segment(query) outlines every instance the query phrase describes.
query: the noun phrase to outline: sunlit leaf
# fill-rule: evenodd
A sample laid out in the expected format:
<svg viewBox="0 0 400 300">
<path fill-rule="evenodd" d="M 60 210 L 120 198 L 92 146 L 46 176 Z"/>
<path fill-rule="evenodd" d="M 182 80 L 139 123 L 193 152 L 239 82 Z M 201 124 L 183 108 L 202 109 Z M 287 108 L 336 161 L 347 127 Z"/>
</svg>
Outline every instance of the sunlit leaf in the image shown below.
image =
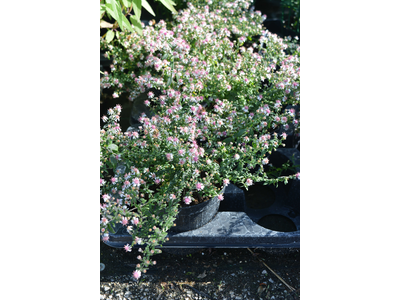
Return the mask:
<svg viewBox="0 0 400 300">
<path fill-rule="evenodd" d="M 133 25 L 135 30 L 141 35 L 142 35 L 142 26 L 140 21 L 133 16 L 130 16 L 130 20 L 132 24 Z"/>
<path fill-rule="evenodd" d="M 155 16 L 155 14 L 148 2 L 146 0 L 142 0 L 142 5 L 151 15 Z"/>
<path fill-rule="evenodd" d="M 173 6 L 173 5 L 175 3 L 170 0 L 159 0 L 163 5 L 171 11 L 175 13 L 177 13 L 177 12 Z"/>
<path fill-rule="evenodd" d="M 132 27 L 127 18 L 123 15 L 122 14 L 122 19 L 123 23 L 122 23 L 126 29 L 132 32 L 134 31 Z"/>
<path fill-rule="evenodd" d="M 111 42 L 113 39 L 115 34 L 113 30 L 108 30 L 107 34 L 106 35 L 106 39 L 107 43 Z"/>
<path fill-rule="evenodd" d="M 118 146 L 115 144 L 110 144 L 107 148 L 112 151 L 118 151 Z"/>
<path fill-rule="evenodd" d="M 107 22 L 103 20 L 101 20 L 100 23 L 100 28 L 113 28 L 113 24 Z"/>
<path fill-rule="evenodd" d="M 140 20 L 141 14 L 142 4 L 142 0 L 134 0 L 132 1 L 134 13 L 137 17 L 138 20 Z"/>
</svg>

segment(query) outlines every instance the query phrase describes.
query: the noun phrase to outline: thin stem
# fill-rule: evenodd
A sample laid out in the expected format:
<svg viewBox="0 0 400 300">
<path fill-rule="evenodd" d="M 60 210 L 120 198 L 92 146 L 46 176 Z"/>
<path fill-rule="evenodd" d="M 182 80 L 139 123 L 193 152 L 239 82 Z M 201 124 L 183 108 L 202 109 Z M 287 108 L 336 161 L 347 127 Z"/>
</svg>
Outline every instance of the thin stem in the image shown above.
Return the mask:
<svg viewBox="0 0 400 300">
<path fill-rule="evenodd" d="M 294 288 L 289 285 L 278 275 L 267 265 L 262 260 L 257 257 L 257 259 L 265 265 L 278 279 L 288 287 L 291 292 L 297 291 Z M 253 255 L 254 256 L 256 257 L 252 251 L 248 248 L 247 248 Z"/>
</svg>

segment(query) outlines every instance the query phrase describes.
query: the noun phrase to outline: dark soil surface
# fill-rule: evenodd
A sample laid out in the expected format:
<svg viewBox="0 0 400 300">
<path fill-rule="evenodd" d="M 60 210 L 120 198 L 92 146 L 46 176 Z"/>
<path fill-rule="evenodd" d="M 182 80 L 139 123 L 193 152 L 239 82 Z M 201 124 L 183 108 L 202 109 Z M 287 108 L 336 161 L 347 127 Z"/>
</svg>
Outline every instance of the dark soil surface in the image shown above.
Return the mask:
<svg viewBox="0 0 400 300">
<path fill-rule="evenodd" d="M 161 254 L 156 255 L 152 258 L 157 261 L 156 265 L 151 267 L 142 277 L 143 282 L 150 279 L 153 284 L 163 287 L 172 284 L 186 284 L 200 291 L 213 291 L 212 299 L 299 299 L 300 291 L 300 249 L 250 249 L 254 255 L 247 249 L 230 248 L 226 249 L 209 249 L 167 249 Z M 105 269 L 100 273 L 101 283 L 105 283 L 116 280 L 122 283 L 135 283 L 131 275 L 138 261 L 136 257 L 140 254 L 135 249 L 128 253 L 123 249 L 118 249 L 110 247 L 101 242 L 100 248 L 101 254 L 101 263 L 105 264 Z M 271 269 L 296 291 L 291 291 L 270 269 Z M 229 297 L 234 294 L 246 298 Z M 264 266 L 263 261 L 268 267 Z"/>
</svg>

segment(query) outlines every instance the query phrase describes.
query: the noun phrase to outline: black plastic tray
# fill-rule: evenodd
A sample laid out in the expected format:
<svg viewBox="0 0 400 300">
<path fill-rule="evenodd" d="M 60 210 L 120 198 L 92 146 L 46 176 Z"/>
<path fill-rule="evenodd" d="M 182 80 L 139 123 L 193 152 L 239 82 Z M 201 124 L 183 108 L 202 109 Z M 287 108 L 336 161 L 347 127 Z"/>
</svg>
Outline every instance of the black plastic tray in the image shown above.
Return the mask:
<svg viewBox="0 0 400 300">
<path fill-rule="evenodd" d="M 198 229 L 180 233 L 169 232 L 168 235 L 169 240 L 163 244 L 162 248 L 244 248 L 248 247 L 255 248 L 300 248 L 300 179 L 290 180 L 287 185 L 281 184 L 276 188 L 271 186 L 265 187 L 267 192 L 262 192 L 256 196 L 267 202 L 271 203 L 268 207 L 260 208 L 252 208 L 247 205 L 245 194 L 250 195 L 232 184 L 227 186 L 224 195 L 224 199 L 221 203 L 218 213 L 210 222 Z M 291 223 L 294 231 L 286 232 L 266 228 L 257 224 L 262 218 L 269 216 L 277 216 Z M 119 248 L 123 248 L 125 244 L 132 244 L 132 238 L 123 226 L 120 225 L 116 227 L 116 234 L 109 234 L 109 240 L 105 243 L 112 247 Z M 284 159 L 288 159 L 294 154 L 295 164 L 299 165 L 299 161 L 300 155 L 298 149 L 288 148 L 284 149 L 278 149 L 275 160 Z M 256 188 L 260 189 L 260 185 Z"/>
</svg>

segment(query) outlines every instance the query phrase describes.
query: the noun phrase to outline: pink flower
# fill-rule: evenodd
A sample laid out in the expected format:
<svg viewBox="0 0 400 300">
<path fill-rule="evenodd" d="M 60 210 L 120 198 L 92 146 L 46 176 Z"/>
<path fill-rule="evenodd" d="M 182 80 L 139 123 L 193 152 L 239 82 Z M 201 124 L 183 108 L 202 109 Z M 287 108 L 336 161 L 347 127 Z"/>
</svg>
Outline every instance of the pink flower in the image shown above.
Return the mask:
<svg viewBox="0 0 400 300">
<path fill-rule="evenodd" d="M 299 179 L 300 179 L 300 173 L 299 171 L 296 175 L 296 178 Z"/>
<path fill-rule="evenodd" d="M 185 197 L 184 196 L 183 202 L 184 200 L 185 204 L 189 205 L 192 201 L 191 197 L 189 196 Z"/>
<path fill-rule="evenodd" d="M 138 178 L 133 178 L 132 180 L 132 184 L 135 188 L 136 186 L 139 187 L 140 185 L 140 179 Z"/>
<path fill-rule="evenodd" d="M 137 225 L 139 223 L 139 219 L 137 217 L 133 217 L 132 221 L 131 222 L 135 225 Z"/>
<path fill-rule="evenodd" d="M 196 189 L 199 191 L 203 190 L 204 189 L 204 185 L 201 183 L 197 183 L 196 185 Z"/>
<path fill-rule="evenodd" d="M 225 197 L 221 194 L 217 196 L 218 198 L 218 200 L 222 201 L 224 198 Z"/>
<path fill-rule="evenodd" d="M 141 276 L 141 271 L 137 270 L 136 269 L 133 273 L 133 277 L 136 279 L 139 279 Z"/>
<path fill-rule="evenodd" d="M 105 233 L 102 238 L 103 242 L 105 242 L 109 240 L 109 234 Z"/>
<path fill-rule="evenodd" d="M 131 137 L 136 139 L 136 138 L 140 137 L 139 136 L 138 132 L 134 131 L 133 131 L 131 135 Z"/>
<path fill-rule="evenodd" d="M 262 160 L 262 164 L 265 165 L 269 163 L 269 159 L 267 158 L 265 158 Z"/>
<path fill-rule="evenodd" d="M 173 154 L 171 153 L 167 153 L 166 156 L 167 160 L 171 161 L 173 158 Z"/>
<path fill-rule="evenodd" d="M 128 219 L 125 217 L 123 217 L 121 221 L 122 225 L 125 226 L 128 224 Z"/>
<path fill-rule="evenodd" d="M 228 186 L 230 182 L 229 179 L 224 179 L 223 181 L 223 185 L 226 186 Z"/>
<path fill-rule="evenodd" d="M 234 159 L 238 160 L 240 157 L 240 155 L 239 154 L 235 154 L 234 157 Z"/>
<path fill-rule="evenodd" d="M 124 247 L 124 248 L 126 251 L 127 252 L 131 252 L 132 248 L 129 244 L 126 244 Z"/>
<path fill-rule="evenodd" d="M 246 178 L 246 184 L 249 186 L 253 185 L 253 180 L 248 178 L 247 180 Z"/>
</svg>

